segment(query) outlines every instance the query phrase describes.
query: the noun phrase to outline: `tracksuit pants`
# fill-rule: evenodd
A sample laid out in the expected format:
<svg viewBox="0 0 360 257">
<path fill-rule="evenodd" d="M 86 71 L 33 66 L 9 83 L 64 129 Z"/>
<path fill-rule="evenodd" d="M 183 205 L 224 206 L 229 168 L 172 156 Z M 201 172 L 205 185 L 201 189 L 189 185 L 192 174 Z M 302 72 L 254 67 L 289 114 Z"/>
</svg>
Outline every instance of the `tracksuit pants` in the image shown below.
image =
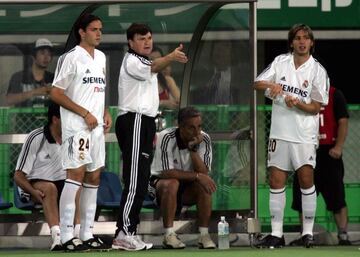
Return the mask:
<svg viewBox="0 0 360 257">
<path fill-rule="evenodd" d="M 116 121 L 115 130 L 119 146 L 122 152 L 123 166 L 122 174 L 124 186 L 120 203 L 120 207 L 119 216 L 117 222 L 117 229 L 115 233 L 115 237 L 121 230 L 127 235 L 136 234 L 137 225 L 139 224 L 140 220 L 139 216 L 143 201 L 147 193 L 150 174 L 153 146 L 153 142 L 156 130 L 155 122 L 155 118 L 136 113 L 131 112 L 118 116 Z"/>
</svg>

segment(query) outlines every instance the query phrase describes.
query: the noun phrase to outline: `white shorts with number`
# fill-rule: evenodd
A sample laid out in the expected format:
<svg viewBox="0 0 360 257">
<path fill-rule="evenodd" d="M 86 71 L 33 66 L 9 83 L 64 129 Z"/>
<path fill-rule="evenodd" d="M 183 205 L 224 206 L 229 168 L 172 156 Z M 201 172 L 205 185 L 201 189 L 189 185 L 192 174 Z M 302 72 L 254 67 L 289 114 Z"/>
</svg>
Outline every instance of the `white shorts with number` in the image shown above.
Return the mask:
<svg viewBox="0 0 360 257">
<path fill-rule="evenodd" d="M 99 126 L 91 131 L 87 130 L 79 131 L 73 136 L 66 139 L 62 146 L 62 152 L 63 156 L 62 160 L 64 169 L 75 169 L 80 167 L 86 164 L 86 171 L 90 172 L 99 169 L 105 165 L 105 138 L 104 131 L 102 126 Z"/>
<path fill-rule="evenodd" d="M 268 150 L 268 157 L 267 166 L 269 167 L 273 166 L 285 171 L 296 171 L 301 167 L 305 165 L 310 165 L 315 169 L 316 161 L 316 145 L 312 144 L 295 143 L 277 139 L 269 139 Z"/>
</svg>

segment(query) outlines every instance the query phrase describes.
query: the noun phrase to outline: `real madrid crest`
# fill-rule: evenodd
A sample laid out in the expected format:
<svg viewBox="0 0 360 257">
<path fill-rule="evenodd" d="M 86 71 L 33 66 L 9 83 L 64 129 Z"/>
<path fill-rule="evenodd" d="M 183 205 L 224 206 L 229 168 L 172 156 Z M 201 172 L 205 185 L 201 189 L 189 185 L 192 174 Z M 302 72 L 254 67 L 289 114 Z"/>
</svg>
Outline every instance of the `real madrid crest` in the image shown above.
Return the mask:
<svg viewBox="0 0 360 257">
<path fill-rule="evenodd" d="M 308 82 L 309 81 L 305 80 L 302 85 L 303 88 L 307 88 L 308 86 Z"/>
</svg>

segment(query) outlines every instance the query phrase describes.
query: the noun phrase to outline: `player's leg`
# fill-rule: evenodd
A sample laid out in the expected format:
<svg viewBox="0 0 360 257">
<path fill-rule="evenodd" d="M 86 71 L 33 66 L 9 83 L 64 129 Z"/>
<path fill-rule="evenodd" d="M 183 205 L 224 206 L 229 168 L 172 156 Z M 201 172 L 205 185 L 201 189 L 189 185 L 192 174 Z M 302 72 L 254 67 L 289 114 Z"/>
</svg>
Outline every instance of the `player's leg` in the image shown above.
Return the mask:
<svg viewBox="0 0 360 257">
<path fill-rule="evenodd" d="M 44 194 L 42 205 L 45 218 L 49 226 L 51 234 L 52 240 L 52 244 L 50 250 L 54 251 L 62 249 L 61 242 L 60 233 L 59 220 L 58 195 L 58 190 L 56 186 L 53 182 L 40 180 L 33 183 L 32 184 L 33 187 L 43 192 Z"/>
<path fill-rule="evenodd" d="M 316 162 L 316 146 L 312 144 L 294 144 L 296 143 L 290 145 L 290 151 L 293 164 L 297 173 L 302 195 L 301 199 L 302 201 L 302 206 L 303 216 L 302 220 L 303 228 L 302 234 L 303 242 L 305 247 L 311 247 L 313 244 L 313 229 L 315 217 L 316 209 L 316 199 L 317 197 L 314 182 L 314 169 Z"/>
<path fill-rule="evenodd" d="M 178 193 L 180 182 L 176 179 L 159 179 L 156 183 L 156 198 L 159 202 L 163 220 L 163 226 L 165 231 L 164 235 L 163 244 L 164 248 L 179 249 L 184 248 L 185 245 L 177 236 L 174 229 L 174 220 L 177 208 L 177 203 Z"/>
<path fill-rule="evenodd" d="M 156 193 L 158 201 L 159 201 L 163 219 L 163 225 L 165 229 L 168 228 L 173 228 L 173 222 L 174 220 L 177 207 L 177 196 L 179 185 L 179 181 L 176 179 L 159 179 L 156 184 Z"/>
<path fill-rule="evenodd" d="M 271 217 L 272 235 L 281 238 L 283 235 L 283 222 L 284 212 L 286 201 L 286 197 L 285 186 L 287 179 L 288 173 L 276 167 L 273 166 L 269 168 L 270 173 L 269 178 L 270 191 L 269 204 L 270 213 Z"/>
<path fill-rule="evenodd" d="M 123 174 L 124 188 L 120 204 L 120 211 L 117 223 L 117 229 L 115 235 L 115 239 L 113 243 L 113 248 L 117 249 L 134 250 L 140 250 L 144 248 L 149 249 L 153 244 L 146 244 L 139 239 L 136 235 L 137 226 L 140 221 L 139 216 L 143 201 L 147 193 L 150 174 L 150 170 L 152 150 L 153 141 L 155 133 L 155 125 L 154 118 L 149 117 L 136 113 L 128 113 L 118 117 L 116 123 L 116 132 L 123 159 Z M 131 248 L 126 246 L 131 244 Z M 125 242 L 127 240 L 130 242 Z"/>
<path fill-rule="evenodd" d="M 198 241 L 199 248 L 206 249 L 211 249 L 216 248 L 215 244 L 212 240 L 209 234 L 209 229 L 208 229 L 211 216 L 212 208 L 212 203 L 211 194 L 207 193 L 197 182 L 191 182 L 193 183 L 188 183 L 182 195 L 182 203 L 185 205 L 189 205 L 196 204 L 197 208 L 197 212 L 199 229 L 200 235 Z"/>
<path fill-rule="evenodd" d="M 261 240 L 257 245 L 259 247 L 281 247 L 285 245 L 285 241 L 283 235 L 283 222 L 284 212 L 286 201 L 285 186 L 287 179 L 288 175 L 288 171 L 292 169 L 290 157 L 288 149 L 288 144 L 290 143 L 280 140 L 270 139 L 268 147 L 268 161 L 267 165 L 269 168 L 269 183 L 270 187 L 269 206 L 270 213 L 271 217 L 271 221 L 272 233 L 266 237 Z"/>
<path fill-rule="evenodd" d="M 92 162 L 89 150 L 90 148 L 90 132 L 86 131 L 80 131 L 73 136 L 66 139 L 62 145 L 62 151 L 64 167 L 67 169 L 67 174 L 60 200 L 60 220 L 61 240 L 66 250 L 71 251 L 83 251 L 87 250 L 79 239 L 74 238 L 74 221 L 76 205 L 75 201 L 77 193 L 81 186 L 84 179 L 87 164 Z"/>
<path fill-rule="evenodd" d="M 74 237 L 79 238 L 80 238 L 80 199 L 81 187 L 77 192 L 75 200 L 76 207 L 75 211 L 74 224 Z"/>
<path fill-rule="evenodd" d="M 304 241 L 307 237 L 313 241 L 313 228 L 315 219 L 316 207 L 316 199 L 317 197 L 314 183 L 313 182 L 313 167 L 309 165 L 305 165 L 298 169 L 299 181 L 302 196 L 301 196 L 303 216 L 302 221 L 303 226 L 302 235 Z M 307 247 L 311 247 L 313 245 L 304 245 Z M 313 244 L 313 242 L 309 242 L 309 244 Z"/>
<path fill-rule="evenodd" d="M 109 249 L 109 246 L 104 243 L 100 238 L 94 237 L 93 232 L 94 221 L 96 212 L 97 204 L 97 194 L 100 182 L 100 176 L 101 170 L 105 165 L 105 139 L 103 127 L 98 126 L 98 127 L 92 130 L 90 139 L 89 143 L 90 145 L 89 149 L 92 162 L 87 165 L 87 171 L 84 178 L 80 195 L 80 224 L 81 222 L 80 231 L 80 238 L 86 246 L 87 246 L 92 250 L 104 250 Z"/>
<path fill-rule="evenodd" d="M 321 183 L 322 187 L 321 192 L 325 201 L 328 210 L 333 212 L 338 232 L 338 240 L 340 245 L 350 245 L 349 237 L 347 233 L 348 217 L 348 211 L 346 202 L 345 197 L 345 190 L 343 181 L 344 175 L 344 165 L 342 159 L 334 159 L 328 154 L 330 147 L 324 147 L 324 153 L 320 155 L 318 150 L 318 157 L 323 159 L 319 162 L 316 169 L 321 175 L 320 179 L 315 180 L 316 184 Z"/>
</svg>

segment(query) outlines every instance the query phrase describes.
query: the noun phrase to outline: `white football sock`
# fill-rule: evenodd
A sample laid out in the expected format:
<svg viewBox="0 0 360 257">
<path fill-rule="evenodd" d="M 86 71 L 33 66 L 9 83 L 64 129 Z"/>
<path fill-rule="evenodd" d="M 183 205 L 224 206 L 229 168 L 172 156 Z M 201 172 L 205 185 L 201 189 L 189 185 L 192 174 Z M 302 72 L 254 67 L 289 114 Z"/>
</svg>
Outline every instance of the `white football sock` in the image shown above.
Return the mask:
<svg viewBox="0 0 360 257">
<path fill-rule="evenodd" d="M 199 227 L 200 236 L 201 235 L 205 235 L 209 233 L 208 227 Z"/>
<path fill-rule="evenodd" d="M 96 210 L 97 196 L 98 186 L 93 185 L 89 184 L 83 183 L 83 187 L 80 196 L 80 216 L 81 220 L 80 235 L 80 239 L 83 241 L 89 240 L 89 239 L 93 238 L 93 229 Z"/>
<path fill-rule="evenodd" d="M 283 235 L 283 224 L 284 210 L 286 202 L 286 196 L 285 191 L 285 187 L 281 189 L 270 189 L 269 208 L 270 209 L 271 221 L 272 232 L 271 235 L 278 237 L 282 237 Z"/>
<path fill-rule="evenodd" d="M 60 229 L 59 225 L 55 225 L 51 227 L 50 230 L 53 243 L 54 242 L 60 242 L 61 238 L 60 237 Z"/>
<path fill-rule="evenodd" d="M 175 232 L 173 227 L 169 227 L 164 229 L 165 230 L 165 234 L 166 236 L 171 234 L 175 233 Z"/>
<path fill-rule="evenodd" d="M 303 216 L 302 221 L 303 227 L 302 236 L 308 234 L 313 235 L 313 229 L 316 211 L 316 203 L 317 205 L 316 199 L 317 197 L 316 192 L 314 184 L 313 186 L 307 189 L 302 189 L 301 187 L 302 199 L 302 206 Z"/>
<path fill-rule="evenodd" d="M 74 223 L 75 209 L 75 200 L 76 194 L 81 185 L 81 183 L 70 179 L 66 179 L 65 182 L 60 199 L 60 221 L 61 239 L 62 243 L 66 243 L 68 241 L 73 238 L 74 230 L 73 221 Z"/>
<path fill-rule="evenodd" d="M 74 237 L 79 238 L 80 238 L 80 224 L 75 224 L 74 231 Z"/>
</svg>

